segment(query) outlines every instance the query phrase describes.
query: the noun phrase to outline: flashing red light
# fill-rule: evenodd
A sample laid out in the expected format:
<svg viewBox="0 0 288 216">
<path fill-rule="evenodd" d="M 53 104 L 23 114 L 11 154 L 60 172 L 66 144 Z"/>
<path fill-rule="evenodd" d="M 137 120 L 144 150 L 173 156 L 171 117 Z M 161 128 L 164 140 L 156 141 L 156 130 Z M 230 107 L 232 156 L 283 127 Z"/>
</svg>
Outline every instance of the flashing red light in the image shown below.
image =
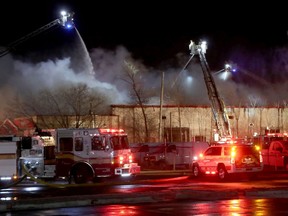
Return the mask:
<svg viewBox="0 0 288 216">
<path fill-rule="evenodd" d="M 99 129 L 100 131 L 100 133 L 124 133 L 124 130 L 122 129 L 110 129 L 103 128 Z"/>
<path fill-rule="evenodd" d="M 234 145 L 232 144 L 237 144 L 237 140 L 229 140 L 228 139 L 227 144 L 229 144 Z"/>
<path fill-rule="evenodd" d="M 216 171 L 206 171 L 205 174 L 210 175 L 215 175 L 216 173 Z"/>
<path fill-rule="evenodd" d="M 133 158 L 132 155 L 129 155 L 129 162 L 132 163 L 133 162 Z"/>
<path fill-rule="evenodd" d="M 286 132 L 284 133 L 267 133 L 267 136 L 276 137 L 287 137 L 288 134 Z"/>
<path fill-rule="evenodd" d="M 124 157 L 122 156 L 120 156 L 119 159 L 119 163 L 122 164 L 123 164 Z"/>
</svg>

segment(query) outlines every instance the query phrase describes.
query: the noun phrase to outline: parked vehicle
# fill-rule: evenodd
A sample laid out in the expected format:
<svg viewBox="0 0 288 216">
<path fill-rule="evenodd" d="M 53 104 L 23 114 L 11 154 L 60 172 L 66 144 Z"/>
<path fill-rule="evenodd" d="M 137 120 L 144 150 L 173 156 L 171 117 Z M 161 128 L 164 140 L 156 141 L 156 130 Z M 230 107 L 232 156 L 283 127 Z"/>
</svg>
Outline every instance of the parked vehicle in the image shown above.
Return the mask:
<svg viewBox="0 0 288 216">
<path fill-rule="evenodd" d="M 164 152 L 165 147 L 165 143 L 159 142 L 148 142 L 146 143 L 134 143 L 130 145 L 131 151 L 133 154 L 133 158 L 135 158 L 135 162 L 137 162 L 141 167 L 145 168 L 149 168 L 149 160 L 147 160 L 147 156 L 151 154 L 159 154 Z"/>
<path fill-rule="evenodd" d="M 198 159 L 193 162 L 192 169 L 192 173 L 194 177 L 198 177 L 202 175 L 218 176 L 219 179 L 222 180 L 226 179 L 230 174 L 241 173 L 248 173 L 255 174 L 263 171 L 263 163 L 262 156 L 257 146 L 251 145 L 245 145 L 223 144 L 210 146 Z"/>
<path fill-rule="evenodd" d="M 283 170 L 288 171 L 288 141 L 286 140 L 277 140 L 269 142 L 269 145 L 263 145 L 261 151 L 261 152 L 263 158 L 263 162 L 265 170 L 275 170 L 273 171 Z"/>
<path fill-rule="evenodd" d="M 209 147 L 209 142 L 202 142 L 173 142 L 165 143 L 161 142 L 157 143 L 142 143 L 138 150 L 134 151 L 134 155 L 140 162 L 141 167 L 151 169 L 159 169 L 163 170 L 168 169 L 187 169 L 191 168 L 193 158 L 198 156 L 202 152 Z"/>
<path fill-rule="evenodd" d="M 253 141 L 254 145 L 256 145 L 260 147 L 263 160 L 264 168 L 264 170 L 271 171 L 281 171 L 285 170 L 288 171 L 288 137 L 287 133 L 280 133 L 278 129 L 277 131 L 268 131 L 263 135 L 258 135 L 254 137 L 253 136 Z"/>
</svg>

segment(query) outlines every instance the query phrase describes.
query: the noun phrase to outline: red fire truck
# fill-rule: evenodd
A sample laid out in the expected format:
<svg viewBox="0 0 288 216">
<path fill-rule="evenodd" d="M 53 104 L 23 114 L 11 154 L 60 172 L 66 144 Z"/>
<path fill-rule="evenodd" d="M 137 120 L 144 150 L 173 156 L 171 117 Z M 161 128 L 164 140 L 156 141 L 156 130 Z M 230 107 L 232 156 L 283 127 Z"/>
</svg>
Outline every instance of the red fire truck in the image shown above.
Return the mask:
<svg viewBox="0 0 288 216">
<path fill-rule="evenodd" d="M 126 176 L 137 175 L 140 171 L 140 166 L 133 162 L 132 154 L 129 145 L 127 135 L 122 129 L 82 128 L 64 128 L 60 129 L 42 131 L 32 137 L 22 137 L 21 143 L 22 149 L 21 148 L 20 166 L 23 174 L 23 168 L 37 178 L 43 178 L 66 179 L 70 182 L 81 183 L 93 182 L 99 177 Z"/>
</svg>

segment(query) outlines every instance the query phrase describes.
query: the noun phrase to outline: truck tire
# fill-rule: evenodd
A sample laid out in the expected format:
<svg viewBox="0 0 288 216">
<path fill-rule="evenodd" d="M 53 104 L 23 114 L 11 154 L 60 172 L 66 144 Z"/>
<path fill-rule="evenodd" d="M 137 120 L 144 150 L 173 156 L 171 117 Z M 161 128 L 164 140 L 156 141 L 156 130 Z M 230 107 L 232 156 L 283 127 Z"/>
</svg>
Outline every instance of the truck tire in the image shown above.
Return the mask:
<svg viewBox="0 0 288 216">
<path fill-rule="evenodd" d="M 226 180 L 228 176 L 228 174 L 224 165 L 222 163 L 220 166 L 219 164 L 217 171 L 218 179 L 221 180 Z"/>
<path fill-rule="evenodd" d="M 162 160 L 158 162 L 158 168 L 161 170 L 167 170 L 168 169 L 166 161 Z"/>
<path fill-rule="evenodd" d="M 87 183 L 91 180 L 93 180 L 93 177 L 91 169 L 87 166 L 83 165 L 82 165 L 75 167 L 75 168 L 72 173 L 72 175 L 73 179 L 76 184 L 82 184 Z"/>
<path fill-rule="evenodd" d="M 201 172 L 198 164 L 193 164 L 192 169 L 192 173 L 193 177 L 197 177 L 196 178 L 201 176 Z"/>
<path fill-rule="evenodd" d="M 283 166 L 284 170 L 284 171 L 288 171 L 288 158 L 286 155 L 283 159 L 284 168 Z"/>
<path fill-rule="evenodd" d="M 285 161 L 284 168 L 285 171 L 288 171 L 288 161 Z"/>
</svg>

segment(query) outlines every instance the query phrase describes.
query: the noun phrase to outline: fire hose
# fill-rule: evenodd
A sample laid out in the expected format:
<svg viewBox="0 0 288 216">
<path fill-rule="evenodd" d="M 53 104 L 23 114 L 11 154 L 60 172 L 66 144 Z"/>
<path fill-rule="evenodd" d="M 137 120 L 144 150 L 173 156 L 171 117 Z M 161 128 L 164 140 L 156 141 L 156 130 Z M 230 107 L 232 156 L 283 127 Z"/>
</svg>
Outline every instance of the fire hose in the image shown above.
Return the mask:
<svg viewBox="0 0 288 216">
<path fill-rule="evenodd" d="M 53 187 L 59 188 L 63 188 L 69 186 L 69 185 L 58 184 L 54 184 L 53 182 L 53 184 L 49 183 L 46 181 L 44 181 L 38 178 L 31 174 L 31 171 L 35 168 L 33 167 L 29 169 L 27 167 L 23 162 L 22 166 L 24 173 L 25 171 L 25 176 L 29 177 L 31 180 L 37 183 L 42 184 Z"/>
<path fill-rule="evenodd" d="M 106 182 L 96 183 L 76 184 L 68 184 L 51 183 L 46 181 L 39 178 L 35 176 L 31 173 L 35 168 L 34 167 L 28 168 L 24 162 L 22 165 L 22 169 L 24 173 L 24 175 L 16 181 L 14 181 L 11 183 L 3 185 L 0 186 L 0 190 L 1 189 L 9 188 L 15 186 L 20 183 L 25 179 L 27 178 L 30 180 L 35 182 L 39 184 L 45 185 L 51 187 L 58 188 L 77 187 L 97 186 L 117 185 L 130 184 L 133 182 L 130 181 L 129 183 L 121 182 Z M 133 184 L 136 184 L 137 182 L 134 181 Z M 144 181 L 138 181 L 138 182 L 139 183 Z"/>
<path fill-rule="evenodd" d="M 58 188 L 76 187 L 82 187 L 93 186 L 118 185 L 131 184 L 131 182 L 127 183 L 123 182 L 107 182 L 95 183 L 77 184 L 64 184 L 50 183 L 46 181 L 40 179 L 31 174 L 31 171 L 33 171 L 33 167 L 29 169 L 27 167 L 23 162 L 22 166 L 24 173 L 25 171 L 25 176 L 26 176 L 37 183 L 51 187 Z M 136 183 L 135 181 L 134 183 Z"/>
</svg>

